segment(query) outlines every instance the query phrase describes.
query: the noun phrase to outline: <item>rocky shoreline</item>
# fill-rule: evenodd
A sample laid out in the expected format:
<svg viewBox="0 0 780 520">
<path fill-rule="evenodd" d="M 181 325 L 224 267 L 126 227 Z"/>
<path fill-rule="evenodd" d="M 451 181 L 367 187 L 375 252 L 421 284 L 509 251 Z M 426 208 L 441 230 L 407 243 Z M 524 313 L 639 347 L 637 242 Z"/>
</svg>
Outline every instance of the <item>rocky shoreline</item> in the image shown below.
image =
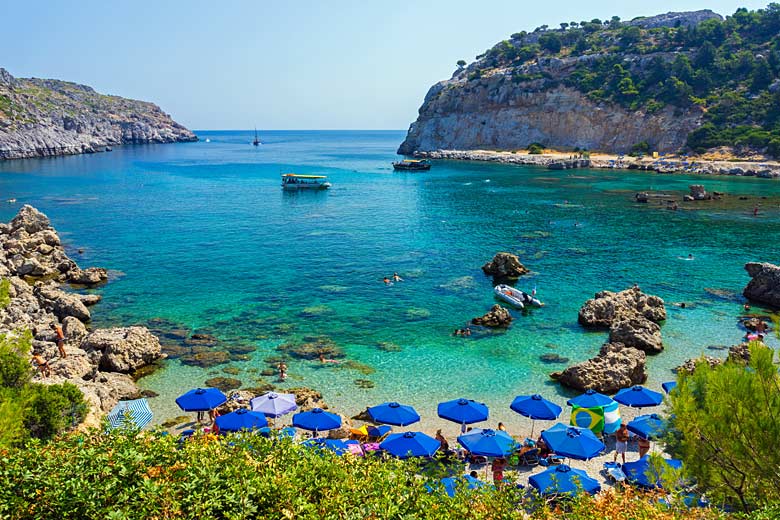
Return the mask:
<svg viewBox="0 0 780 520">
<path fill-rule="evenodd" d="M 0 160 L 54 156 L 111 151 L 112 146 L 128 144 L 168 143 L 197 141 L 195 134 L 174 120 L 153 103 L 100 94 L 87 86 L 59 80 L 15 77 L 0 67 Z"/>
<path fill-rule="evenodd" d="M 554 169 L 568 169 L 572 167 L 582 168 L 636 170 L 667 174 L 681 173 L 695 175 L 716 175 L 749 176 L 772 179 L 780 179 L 780 162 L 772 161 L 739 161 L 711 160 L 692 158 L 674 158 L 660 159 L 627 157 L 605 154 L 592 154 L 586 159 L 576 158 L 576 154 L 561 152 L 533 154 L 505 151 L 479 150 L 436 150 L 434 151 L 415 151 L 412 155 L 417 158 L 444 160 L 495 162 L 501 164 L 538 166 Z"/>
<path fill-rule="evenodd" d="M 91 408 L 83 424 L 97 427 L 102 416 L 113 408 L 119 400 L 137 398 L 143 394 L 134 381 L 133 374 L 163 358 L 159 340 L 144 327 L 119 327 L 89 330 L 91 315 L 89 307 L 100 301 L 100 295 L 76 293 L 66 288 L 88 289 L 108 281 L 106 269 L 96 268 L 82 269 L 66 254 L 59 237 L 46 215 L 26 204 L 9 224 L 0 224 L 0 277 L 8 292 L 5 304 L 0 310 L 0 334 L 18 334 L 29 332 L 33 338 L 30 356 L 38 356 L 48 363 L 50 375 L 37 372 L 33 380 L 46 384 L 69 382 L 79 387 Z M 57 343 L 57 336 L 53 326 L 60 326 L 65 336 L 63 348 L 66 356 L 62 358 Z"/>
</svg>

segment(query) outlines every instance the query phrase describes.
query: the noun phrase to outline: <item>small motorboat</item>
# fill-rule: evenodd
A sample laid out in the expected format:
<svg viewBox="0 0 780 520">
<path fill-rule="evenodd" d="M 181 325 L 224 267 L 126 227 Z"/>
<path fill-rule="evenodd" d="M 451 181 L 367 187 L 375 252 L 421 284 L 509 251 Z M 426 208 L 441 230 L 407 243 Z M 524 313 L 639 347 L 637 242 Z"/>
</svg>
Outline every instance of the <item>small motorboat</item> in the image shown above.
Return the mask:
<svg viewBox="0 0 780 520">
<path fill-rule="evenodd" d="M 506 302 L 521 309 L 530 306 L 542 307 L 544 304 L 531 294 L 526 293 L 508 285 L 501 284 L 493 288 L 495 295 Z"/>
</svg>

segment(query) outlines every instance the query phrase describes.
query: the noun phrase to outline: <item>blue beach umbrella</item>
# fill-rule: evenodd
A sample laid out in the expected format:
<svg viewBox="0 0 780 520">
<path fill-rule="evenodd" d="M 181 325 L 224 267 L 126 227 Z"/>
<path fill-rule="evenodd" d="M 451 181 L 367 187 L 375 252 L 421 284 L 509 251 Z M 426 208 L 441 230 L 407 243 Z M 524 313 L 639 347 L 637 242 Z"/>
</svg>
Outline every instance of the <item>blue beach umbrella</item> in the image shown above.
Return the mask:
<svg viewBox="0 0 780 520">
<path fill-rule="evenodd" d="M 668 394 L 677 386 L 677 382 L 675 381 L 668 381 L 670 382 L 665 382 L 661 385 L 663 390 Z"/>
<path fill-rule="evenodd" d="M 403 432 L 389 435 L 379 446 L 383 450 L 398 458 L 419 457 L 430 457 L 439 449 L 440 445 L 439 441 L 421 432 Z"/>
<path fill-rule="evenodd" d="M 146 399 L 135 399 L 137 400 L 121 401 L 111 410 L 107 416 L 111 430 L 132 424 L 139 429 L 147 425 L 151 420 L 153 415 Z"/>
<path fill-rule="evenodd" d="M 538 394 L 523 396 L 517 396 L 509 407 L 516 412 L 526 417 L 536 420 L 554 420 L 561 414 L 562 408 L 558 405 L 550 401 L 545 399 Z"/>
<path fill-rule="evenodd" d="M 489 457 L 505 457 L 512 453 L 517 446 L 517 442 L 509 435 L 505 431 L 488 429 L 474 429 L 467 433 L 462 435 L 457 438 L 458 443 L 471 453 L 475 455 Z"/>
<path fill-rule="evenodd" d="M 551 451 L 561 456 L 581 460 L 587 460 L 598 456 L 605 448 L 604 443 L 596 437 L 594 433 L 588 429 L 565 425 L 561 423 L 557 423 L 552 427 L 542 432 L 542 438 Z"/>
<path fill-rule="evenodd" d="M 340 427 L 342 422 L 340 416 L 325 411 L 320 408 L 315 408 L 309 411 L 297 413 L 293 416 L 293 426 L 304 429 L 316 432 L 334 429 Z"/>
<path fill-rule="evenodd" d="M 639 385 L 622 389 L 615 395 L 614 400 L 621 404 L 631 407 L 650 407 L 659 405 L 663 400 L 663 395 L 660 393 Z"/>
<path fill-rule="evenodd" d="M 582 394 L 567 401 L 568 406 L 578 406 L 582 408 L 593 408 L 607 406 L 615 402 L 613 399 L 606 395 L 599 393 L 592 389 L 588 389 Z"/>
<path fill-rule="evenodd" d="M 627 424 L 628 430 L 645 439 L 653 440 L 662 437 L 666 430 L 666 421 L 656 414 L 639 415 Z"/>
<path fill-rule="evenodd" d="M 322 449 L 327 449 L 338 455 L 343 455 L 349 452 L 349 444 L 360 444 L 356 441 L 346 441 L 339 439 L 309 439 L 302 444 L 311 447 L 318 447 Z"/>
<path fill-rule="evenodd" d="M 533 436 L 535 425 L 535 420 L 555 420 L 562 413 L 562 408 L 558 405 L 550 401 L 545 399 L 539 394 L 517 396 L 510 406 L 512 410 L 526 417 L 532 419 L 532 425 L 531 436 Z"/>
<path fill-rule="evenodd" d="M 281 430 L 277 430 L 267 426 L 259 429 L 258 433 L 264 437 L 269 438 L 275 437 L 280 439 L 287 437 L 294 438 L 296 433 L 295 428 L 289 427 L 282 428 Z"/>
<path fill-rule="evenodd" d="M 439 403 L 437 407 L 437 413 L 439 417 L 460 424 L 470 424 L 487 420 L 489 416 L 488 408 L 485 404 L 461 398 L 453 400 Z"/>
<path fill-rule="evenodd" d="M 264 414 L 246 409 L 239 409 L 216 418 L 216 424 L 220 431 L 227 432 L 235 432 L 245 430 L 259 429 L 268 426 L 268 421 Z"/>
<path fill-rule="evenodd" d="M 289 413 L 297 409 L 296 399 L 294 394 L 278 394 L 274 392 L 270 392 L 260 396 L 256 397 L 250 400 L 250 406 L 252 410 L 262 413 L 268 417 L 277 418 Z"/>
<path fill-rule="evenodd" d="M 590 494 L 594 494 L 602 490 L 599 482 L 588 475 L 585 471 L 572 468 L 564 464 L 551 467 L 544 471 L 529 478 L 530 485 L 536 489 L 543 495 L 576 495 L 580 490 Z"/>
<path fill-rule="evenodd" d="M 420 417 L 413 407 L 406 405 L 402 405 L 396 402 L 388 402 L 368 408 L 368 412 L 374 422 L 400 426 L 405 426 L 419 421 Z"/>
<path fill-rule="evenodd" d="M 637 461 L 628 463 L 622 465 L 622 469 L 630 482 L 646 488 L 658 488 L 662 487 L 660 476 L 656 468 L 653 467 L 649 456 L 645 455 Z M 661 468 L 657 468 L 662 472 L 666 469 L 680 469 L 682 466 L 682 462 L 676 459 L 662 459 Z"/>
<path fill-rule="evenodd" d="M 211 410 L 219 406 L 227 401 L 227 397 L 217 388 L 197 388 L 189 391 L 178 397 L 175 401 L 182 410 L 189 412 L 198 412 Z"/>
</svg>

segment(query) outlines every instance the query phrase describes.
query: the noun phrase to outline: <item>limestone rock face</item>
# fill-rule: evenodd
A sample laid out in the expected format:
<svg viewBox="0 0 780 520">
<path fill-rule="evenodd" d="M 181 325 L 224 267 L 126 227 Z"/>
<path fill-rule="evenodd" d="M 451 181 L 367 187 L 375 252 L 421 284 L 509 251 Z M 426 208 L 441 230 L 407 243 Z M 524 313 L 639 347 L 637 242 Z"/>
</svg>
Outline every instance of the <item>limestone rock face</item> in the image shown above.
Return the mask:
<svg viewBox="0 0 780 520">
<path fill-rule="evenodd" d="M 496 304 L 483 316 L 472 319 L 471 323 L 475 325 L 494 328 L 503 327 L 508 327 L 511 323 L 513 319 L 511 315 L 507 309 L 497 304 Z"/>
<path fill-rule="evenodd" d="M 775 265 L 768 263 L 752 263 L 746 263 L 745 268 L 752 279 L 745 288 L 743 294 L 747 299 L 766 304 L 775 308 L 780 308 L 780 266 Z"/>
<path fill-rule="evenodd" d="M 328 405 L 323 401 L 321 392 L 305 387 L 297 387 L 289 389 L 289 392 L 295 394 L 296 398 L 296 403 L 299 407 L 299 411 L 307 411 L 315 408 L 328 409 Z"/>
<path fill-rule="evenodd" d="M 625 315 L 613 322 L 610 328 L 609 341 L 613 343 L 621 343 L 628 347 L 635 348 L 650 353 L 660 353 L 663 349 L 663 344 L 659 325 L 649 320 L 640 314 L 635 314 L 631 315 Z"/>
<path fill-rule="evenodd" d="M 624 345 L 620 343 L 607 343 L 601 347 L 599 354 L 595 357 L 567 368 L 562 372 L 553 375 L 561 384 L 582 391 L 593 389 L 604 394 L 612 394 L 623 388 L 643 383 L 647 380 L 646 365 L 646 354 L 639 350 Z"/>
<path fill-rule="evenodd" d="M 656 296 L 646 295 L 636 286 L 617 293 L 609 291 L 601 291 L 583 305 L 579 311 L 578 320 L 581 325 L 591 328 L 610 328 L 614 321 L 624 316 L 638 314 L 651 321 L 657 323 L 666 319 L 666 311 L 663 299 Z"/>
<path fill-rule="evenodd" d="M 99 351 L 103 353 L 100 359 L 100 369 L 114 372 L 129 373 L 162 358 L 161 347 L 158 338 L 150 333 L 146 327 L 120 327 L 122 328 L 100 329 L 94 331 L 85 337 L 81 344 L 81 348 L 87 351 Z"/>
<path fill-rule="evenodd" d="M 521 263 L 516 255 L 506 252 L 498 252 L 491 261 L 482 266 L 482 269 L 485 274 L 499 278 L 512 279 L 516 279 L 530 271 Z"/>
<path fill-rule="evenodd" d="M 91 318 L 91 314 L 78 295 L 71 293 L 67 293 L 52 285 L 37 284 L 34 289 L 34 293 L 43 306 L 51 309 L 58 318 L 63 319 L 68 316 L 73 317 L 83 322 L 88 322 Z"/>
<path fill-rule="evenodd" d="M 555 79 L 565 78 L 581 58 L 574 57 L 537 62 L 519 73 L 552 75 L 552 80 L 538 80 L 516 83 L 511 80 L 514 71 L 508 69 L 477 79 L 468 79 L 467 73 L 434 85 L 426 96 L 417 119 L 410 127 L 406 138 L 397 153 L 410 155 L 417 151 L 499 149 L 507 150 L 524 149 L 529 143 L 540 142 L 556 148 L 582 148 L 593 150 L 621 152 L 642 141 L 649 142 L 655 151 L 672 152 L 684 145 L 688 134 L 701 125 L 703 112 L 697 108 L 682 110 L 676 117 L 672 106 L 653 113 L 643 111 L 631 112 L 616 104 L 596 103 L 577 90 L 554 83 Z"/>
<path fill-rule="evenodd" d="M 107 270 L 103 268 L 92 267 L 84 270 L 76 268 L 68 273 L 68 281 L 73 284 L 91 286 L 106 282 L 108 279 L 108 274 Z"/>
<path fill-rule="evenodd" d="M 14 78 L 5 69 L 0 69 L 0 77 L 12 79 L 0 82 L 0 95 L 10 101 L 15 110 L 8 114 L 0 113 L 0 160 L 72 154 L 101 152 L 114 145 L 148 143 L 165 143 L 198 140 L 193 133 L 174 121 L 157 106 L 151 103 L 103 95 L 86 86 L 58 80 L 28 79 Z"/>
</svg>

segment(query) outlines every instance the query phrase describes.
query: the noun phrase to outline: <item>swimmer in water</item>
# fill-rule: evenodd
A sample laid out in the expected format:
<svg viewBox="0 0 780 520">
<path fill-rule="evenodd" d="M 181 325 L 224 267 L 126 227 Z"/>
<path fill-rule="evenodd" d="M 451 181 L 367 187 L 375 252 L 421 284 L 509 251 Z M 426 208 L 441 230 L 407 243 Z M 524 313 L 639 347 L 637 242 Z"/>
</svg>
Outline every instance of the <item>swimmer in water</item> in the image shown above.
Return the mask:
<svg viewBox="0 0 780 520">
<path fill-rule="evenodd" d="M 396 282 L 399 282 L 404 280 L 399 276 L 397 272 L 394 272 L 393 276 L 393 280 Z"/>
<path fill-rule="evenodd" d="M 389 278 L 385 276 L 383 279 L 383 281 L 386 285 L 390 285 L 391 283 L 390 279 Z"/>
</svg>

